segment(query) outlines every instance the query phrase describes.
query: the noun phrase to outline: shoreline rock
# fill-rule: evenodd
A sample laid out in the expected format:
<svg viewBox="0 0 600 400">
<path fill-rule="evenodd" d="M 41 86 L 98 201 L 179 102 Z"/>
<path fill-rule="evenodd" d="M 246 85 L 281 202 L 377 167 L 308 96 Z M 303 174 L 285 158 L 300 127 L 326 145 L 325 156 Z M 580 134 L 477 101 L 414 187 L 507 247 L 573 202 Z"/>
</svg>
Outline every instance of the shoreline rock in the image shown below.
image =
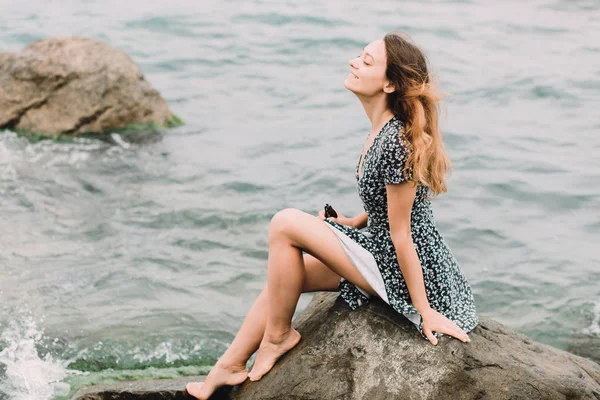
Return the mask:
<svg viewBox="0 0 600 400">
<path fill-rule="evenodd" d="M 103 133 L 135 126 L 151 126 L 171 127 L 184 123 L 170 111 L 165 101 L 144 77 L 139 68 L 127 54 L 101 41 L 77 36 L 58 36 L 34 42 L 18 53 L 0 53 L 0 129 L 9 129 L 22 134 L 44 137 L 56 137 L 60 135 L 75 136 L 83 134 Z"/>
<path fill-rule="evenodd" d="M 247 381 L 236 387 L 223 387 L 214 398 L 247 399 L 505 399 L 600 399 L 600 365 L 590 360 L 535 341 L 483 315 L 479 315 L 480 322 L 469 335 L 472 343 L 465 343 L 446 335 L 440 337 L 437 347 L 423 339 L 408 320 L 379 299 L 374 299 L 366 305 L 354 311 L 345 305 L 336 292 L 320 292 L 315 295 L 304 312 L 294 320 L 293 325 L 303 336 L 297 346 L 280 358 L 271 371 L 258 382 Z M 75 400 L 119 399 L 184 399 L 185 383 L 198 378 L 186 377 L 175 380 L 144 382 L 143 390 L 129 390 L 106 387 L 75 394 Z"/>
</svg>

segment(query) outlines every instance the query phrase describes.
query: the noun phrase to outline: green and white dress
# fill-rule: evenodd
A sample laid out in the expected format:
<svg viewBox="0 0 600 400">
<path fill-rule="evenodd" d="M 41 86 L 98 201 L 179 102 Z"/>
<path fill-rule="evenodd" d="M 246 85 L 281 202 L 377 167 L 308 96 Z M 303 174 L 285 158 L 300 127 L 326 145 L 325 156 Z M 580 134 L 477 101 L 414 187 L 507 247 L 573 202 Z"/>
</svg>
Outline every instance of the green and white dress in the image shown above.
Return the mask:
<svg viewBox="0 0 600 400">
<path fill-rule="evenodd" d="M 384 301 L 413 322 L 424 339 L 428 340 L 422 330 L 422 318 L 414 307 L 399 265 L 395 248 L 391 239 L 387 209 L 386 185 L 405 182 L 402 171 L 412 146 L 401 130 L 404 123 L 395 115 L 383 126 L 364 155 L 361 176 L 359 176 L 360 158 L 356 170 L 358 192 L 368 217 L 368 225 L 365 231 L 326 219 L 324 221 L 337 235 L 345 251 L 365 279 Z M 411 213 L 411 233 L 413 242 L 421 264 L 426 293 L 430 306 L 454 322 L 466 332 L 470 332 L 478 323 L 472 290 L 449 247 L 436 228 L 430 200 L 426 199 L 429 189 L 419 184 Z M 355 309 L 368 302 L 371 295 L 342 277 L 339 285 L 340 295 L 351 308 Z M 442 334 L 434 331 L 435 336 L 439 338 Z M 408 177 L 412 176 L 409 168 Z"/>
</svg>

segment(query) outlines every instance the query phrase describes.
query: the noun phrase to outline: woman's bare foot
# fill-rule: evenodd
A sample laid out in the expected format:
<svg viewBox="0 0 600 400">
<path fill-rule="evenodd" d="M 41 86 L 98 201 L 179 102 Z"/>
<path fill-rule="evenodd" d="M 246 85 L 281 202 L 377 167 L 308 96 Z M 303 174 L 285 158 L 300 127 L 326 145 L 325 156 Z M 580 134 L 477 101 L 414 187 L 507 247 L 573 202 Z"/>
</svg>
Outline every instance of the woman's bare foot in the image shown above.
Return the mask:
<svg viewBox="0 0 600 400">
<path fill-rule="evenodd" d="M 266 373 L 270 371 L 273 366 L 280 357 L 288 351 L 297 345 L 301 338 L 301 334 L 292 328 L 280 340 L 274 341 L 269 340 L 265 337 L 261 342 L 254 365 L 248 376 L 251 381 L 259 381 Z"/>
<path fill-rule="evenodd" d="M 234 386 L 243 383 L 247 378 L 248 374 L 245 365 L 229 366 L 217 361 L 203 382 L 191 382 L 186 385 L 186 391 L 192 396 L 200 400 L 207 400 L 213 393 L 216 389 L 224 385 L 229 385 Z"/>
</svg>

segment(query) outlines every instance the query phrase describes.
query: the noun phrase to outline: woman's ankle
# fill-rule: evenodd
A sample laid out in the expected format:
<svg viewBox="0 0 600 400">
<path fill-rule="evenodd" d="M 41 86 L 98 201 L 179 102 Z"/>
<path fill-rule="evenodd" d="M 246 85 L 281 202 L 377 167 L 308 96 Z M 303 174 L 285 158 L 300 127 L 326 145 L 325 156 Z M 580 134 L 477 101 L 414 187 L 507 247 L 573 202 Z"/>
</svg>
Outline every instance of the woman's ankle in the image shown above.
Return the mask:
<svg viewBox="0 0 600 400">
<path fill-rule="evenodd" d="M 223 357 L 220 357 L 217 361 L 216 365 L 220 367 L 228 370 L 237 371 L 244 369 L 246 369 L 246 365 L 247 361 L 233 360 L 229 360 Z"/>
</svg>

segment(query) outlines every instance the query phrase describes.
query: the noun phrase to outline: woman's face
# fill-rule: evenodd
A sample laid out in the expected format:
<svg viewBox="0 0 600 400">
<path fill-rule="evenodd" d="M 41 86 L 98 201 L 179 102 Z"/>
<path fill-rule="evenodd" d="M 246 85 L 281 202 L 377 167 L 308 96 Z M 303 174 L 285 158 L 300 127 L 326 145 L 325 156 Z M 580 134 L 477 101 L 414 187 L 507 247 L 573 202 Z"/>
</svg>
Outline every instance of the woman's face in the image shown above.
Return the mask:
<svg viewBox="0 0 600 400">
<path fill-rule="evenodd" d="M 384 41 L 381 39 L 370 43 L 365 47 L 357 57 L 349 61 L 350 71 L 344 82 L 345 87 L 358 95 L 371 96 L 383 91 L 384 86 L 389 82 L 386 77 L 387 60 Z"/>
</svg>

